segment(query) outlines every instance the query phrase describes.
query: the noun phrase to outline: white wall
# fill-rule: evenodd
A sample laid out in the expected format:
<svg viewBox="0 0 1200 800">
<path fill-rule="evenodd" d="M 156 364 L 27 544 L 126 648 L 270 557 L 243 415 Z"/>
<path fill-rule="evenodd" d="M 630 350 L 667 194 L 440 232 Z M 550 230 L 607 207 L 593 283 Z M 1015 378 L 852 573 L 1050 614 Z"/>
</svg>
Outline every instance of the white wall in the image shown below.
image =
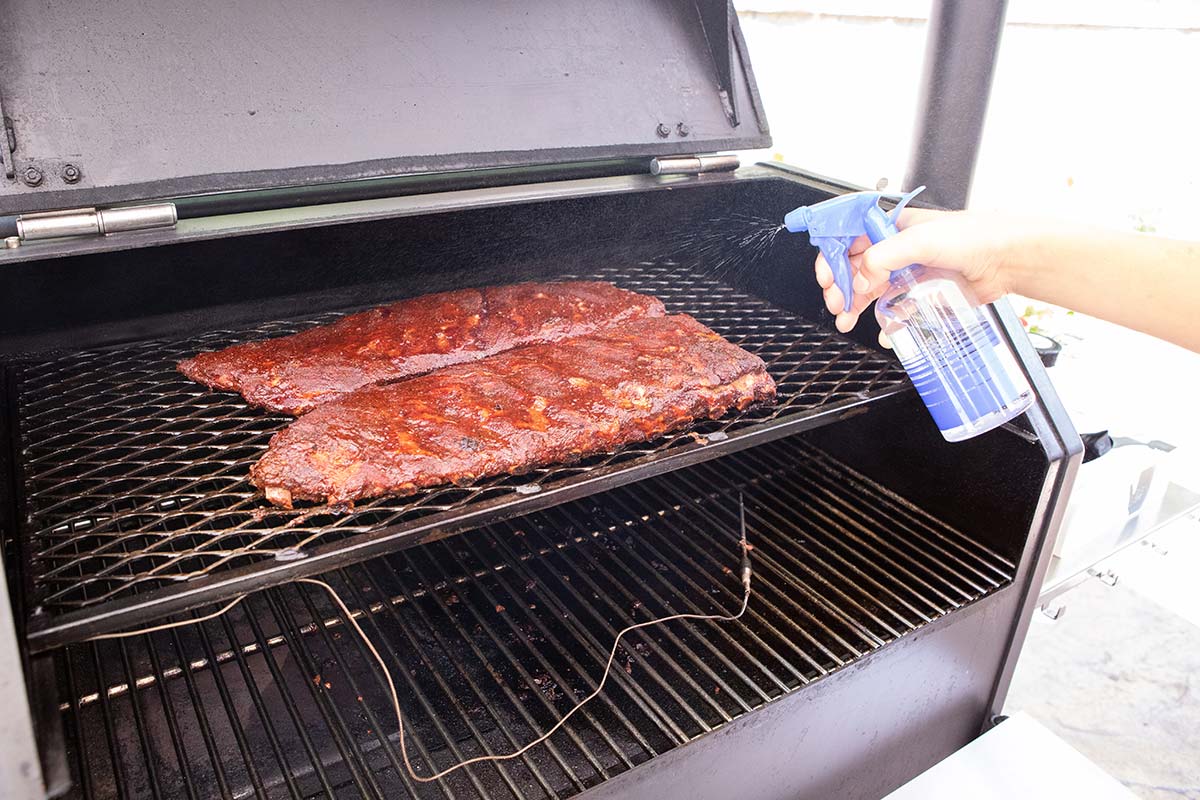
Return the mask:
<svg viewBox="0 0 1200 800">
<path fill-rule="evenodd" d="M 1200 3 L 1183 0 L 1117 3 L 1070 0 L 1014 0 L 1010 6 L 971 202 L 971 207 L 1016 207 L 1123 228 L 1151 229 L 1166 235 L 1200 238 Z M 927 2 L 867 0 L 744 1 L 736 3 L 775 142 L 773 150 L 755 156 L 780 159 L 814 171 L 873 187 L 880 176 L 889 178 L 893 190 L 903 180 L 923 58 Z"/>
</svg>

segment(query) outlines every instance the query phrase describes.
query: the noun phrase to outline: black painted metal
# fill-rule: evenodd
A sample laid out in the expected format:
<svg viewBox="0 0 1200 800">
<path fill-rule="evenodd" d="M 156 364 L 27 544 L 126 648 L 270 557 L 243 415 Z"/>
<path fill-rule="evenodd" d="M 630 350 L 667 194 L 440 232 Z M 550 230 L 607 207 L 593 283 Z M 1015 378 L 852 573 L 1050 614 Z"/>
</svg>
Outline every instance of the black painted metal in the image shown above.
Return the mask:
<svg viewBox="0 0 1200 800">
<path fill-rule="evenodd" d="M 516 682 L 549 676 L 559 685 L 597 663 L 590 656 L 619 625 L 621 605 L 637 594 L 682 610 L 703 606 L 707 578 L 724 576 L 721 553 L 658 546 L 591 574 L 593 559 L 563 563 L 571 544 L 525 552 L 530 519 L 634 531 L 659 523 L 689 543 L 699 529 L 723 518 L 708 499 L 663 506 L 658 480 L 740 487 L 742 458 L 767 477 L 777 511 L 748 510 L 769 536 L 787 535 L 787 547 L 763 547 L 771 611 L 747 629 L 710 631 L 701 643 L 672 630 L 630 657 L 635 676 L 653 664 L 651 689 L 616 700 L 617 711 L 580 715 L 581 729 L 508 774 L 477 779 L 498 796 L 511 796 L 510 781 L 534 798 L 562 790 L 594 796 L 815 798 L 880 795 L 972 739 L 1000 701 L 1022 637 L 1024 611 L 1072 472 L 1069 428 L 1035 359 L 1017 345 L 1043 398 L 1025 430 L 1001 430 L 953 447 L 943 442 L 914 395 L 905 391 L 804 417 L 802 437 L 869 479 L 871 498 L 899 493 L 885 513 L 865 513 L 860 502 L 824 494 L 821 469 L 777 474 L 772 444 L 704 463 L 709 453 L 689 445 L 659 456 L 655 468 L 676 471 L 558 507 L 572 492 L 544 491 L 521 509 L 538 514 L 365 562 L 393 548 L 386 536 L 348 548 L 334 541 L 300 564 L 254 564 L 171 587 L 170 601 L 152 603 L 139 614 L 169 614 L 270 581 L 255 571 L 372 576 L 344 590 L 389 640 L 389 657 L 407 661 L 404 680 L 424 681 L 416 713 L 435 712 L 417 730 L 423 742 L 449 732 L 463 755 L 480 734 L 495 750 L 544 723 L 561 699 L 520 697 Z M 472 191 L 411 206 L 379 207 L 336 220 L 319 210 L 252 231 L 218 225 L 161 238 L 34 248 L 0 268 L 5 352 L 93 349 L 103 342 L 180 341 L 196 331 L 245 330 L 260 322 L 514 276 L 551 277 L 598 264 L 630 264 L 672 251 L 676 232 L 730 238 L 724 225 L 735 214 L 770 218 L 845 188 L 827 179 L 767 167 L 693 181 L 605 180 L 572 187 L 517 187 L 500 200 Z M 77 774 L 83 792 L 102 790 L 118 777 L 144 787 L 146 746 L 164 754 L 154 768 L 171 786 L 174 753 L 187 753 L 196 797 L 249 785 L 267 795 L 371 794 L 396 779 L 395 753 L 355 735 L 385 729 L 386 705 L 371 704 L 359 718 L 316 702 L 294 675 L 342 663 L 357 681 L 368 669 L 342 653 L 346 628 L 306 629 L 304 643 L 328 642 L 333 651 L 278 650 L 277 672 L 257 660 L 260 647 L 233 654 L 227 641 L 286 645 L 285 631 L 304 628 L 323 598 L 277 587 L 259 598 L 204 641 L 173 633 L 152 658 L 129 643 L 129 671 L 116 653 L 103 666 L 139 677 L 167 672 L 172 711 L 142 708 L 142 720 L 155 734 L 143 738 L 122 722 L 83 728 L 67 713 L 68 739 L 98 772 Z M 738 288 L 809 320 L 823 320 L 819 292 L 799 276 L 814 254 L 800 236 L 781 238 L 756 268 L 728 275 Z M 906 525 L 903 509 L 916 506 L 1015 567 L 1013 585 L 964 604 L 939 575 L 977 583 L 980 565 L 923 527 Z M 504 677 L 503 700 L 478 711 L 463 699 L 491 692 L 488 676 L 440 660 L 436 647 L 453 651 L 461 663 L 520 663 Z M 570 615 L 512 625 L 487 610 L 528 595 L 529 602 Z M 143 598 L 136 595 L 82 610 L 109 628 Z M 464 603 L 437 589 L 451 562 L 458 571 L 445 587 L 477 587 L 484 574 L 501 581 Z M 924 555 L 894 549 L 860 529 L 863 520 L 917 546 Z M 87 626 L 68 631 L 69 611 L 34 649 L 87 635 Z M 228 681 L 212 682 L 203 669 L 169 672 L 210 652 Z M 464 777 L 421 796 L 478 795 L 475 782 Z M 63 680 L 92 681 L 102 665 L 90 657 L 72 666 Z M 709 664 L 722 692 L 692 697 L 710 676 L 670 665 Z M 367 601 L 404 569 L 408 588 L 384 603 Z M 793 429 L 774 424 L 760 434 L 741 432 L 740 444 L 757 445 Z M 536 583 L 558 575 L 584 587 L 565 597 Z M 485 538 L 511 544 L 512 567 L 499 568 Z M 274 738 L 254 725 L 261 706 L 276 725 Z M 90 705 L 91 713 L 125 703 L 120 692 Z M 609 477 L 588 478 L 585 492 L 611 490 Z M 874 353 L 872 333 L 861 325 L 852 338 Z M 667 586 L 653 582 L 657 562 L 668 567 Z M 450 759 L 446 750 L 417 750 L 420 758 Z M 289 707 L 305 732 L 288 736 Z M 290 782 L 271 763 L 297 765 Z M 694 593 L 689 601 L 671 599 L 681 585 Z M 786 688 L 829 673 L 802 692 Z M 483 513 L 458 517 L 471 526 L 487 519 Z M 123 760 L 107 756 L 110 734 Z"/>
<path fill-rule="evenodd" d="M 306 585 L 278 588 L 253 596 L 223 620 L 122 641 L 72 645 L 57 653 L 76 797 L 203 797 L 252 791 L 267 797 L 418 797 L 561 798 L 628 785 L 651 759 L 680 757 L 757 710 L 784 702 L 799 688 L 846 670 L 889 643 L 930 626 L 1008 585 L 1015 567 L 1011 563 L 794 437 L 481 530 L 327 574 L 382 651 L 397 680 L 419 771 L 525 742 L 596 685 L 611 638 L 624 625 L 672 612 L 724 612 L 738 606 L 738 493 L 744 493 L 755 567 L 753 600 L 743 625 L 670 623 L 628 638 L 606 693 L 546 744 L 509 763 L 471 768 L 424 789 L 407 780 L 398 761 L 395 726 L 380 673 L 322 592 Z M 750 784 L 778 780 L 779 770 L 766 770 Z M 675 787 L 698 778 L 672 771 Z"/>
<path fill-rule="evenodd" d="M 764 117 L 740 52 L 730 45 L 736 15 L 725 13 L 722 31 L 708 31 L 693 0 L 558 1 L 516 5 L 457 3 L 388 3 L 343 9 L 310 0 L 293 0 L 281 8 L 226 0 L 201 6 L 120 0 L 86 8 L 13 1 L 0 19 L 0 93 L 15 133 L 15 179 L 0 181 L 0 213 L 245 190 L 305 186 L 394 175 L 717 151 L 768 146 Z M 753 110 L 749 124 L 733 124 L 726 113 L 729 106 Z M 19 177 L 30 168 L 45 176 L 34 186 Z M 73 184 L 61 177 L 68 163 L 82 174 Z"/>
<path fill-rule="evenodd" d="M 922 197 L 928 202 L 945 208 L 960 209 L 966 206 L 981 139 L 1008 0 L 934 0 L 930 14 L 922 85 L 905 188 L 910 189 L 923 184 L 928 188 Z"/>
<path fill-rule="evenodd" d="M 185 355 L 238 341 L 290 332 L 327 318 L 264 325 L 248 332 L 216 332 L 194 339 L 76 353 L 19 367 L 16 399 L 26 514 L 21 535 L 31 550 L 26 566 L 36 602 L 46 613 L 34 621 L 29 637 L 38 645 L 139 623 L 174 608 L 156 603 L 186 591 L 192 606 L 324 568 L 316 557 L 297 558 L 321 548 L 331 556 L 369 541 L 376 547 L 416 544 L 473 525 L 522 512 L 549 499 L 558 502 L 835 419 L 851 407 L 895 393 L 906 384 L 902 371 L 888 357 L 858 346 L 717 281 L 680 266 L 646 264 L 600 270 L 590 276 L 660 296 L 672 311 L 689 312 L 734 342 L 762 356 L 778 385 L 780 402 L 610 454 L 463 487 L 446 486 L 404 498 L 387 498 L 340 510 L 315 506 L 288 511 L 271 507 L 248 482 L 248 469 L 288 418 L 249 408 L 237 395 L 209 392 L 178 374 L 173 365 Z M 202 579 L 238 567 L 241 582 L 214 583 L 220 590 L 199 595 Z M 65 624 L 51 617 L 77 608 Z M 114 610 L 109 601 L 135 597 Z"/>
</svg>

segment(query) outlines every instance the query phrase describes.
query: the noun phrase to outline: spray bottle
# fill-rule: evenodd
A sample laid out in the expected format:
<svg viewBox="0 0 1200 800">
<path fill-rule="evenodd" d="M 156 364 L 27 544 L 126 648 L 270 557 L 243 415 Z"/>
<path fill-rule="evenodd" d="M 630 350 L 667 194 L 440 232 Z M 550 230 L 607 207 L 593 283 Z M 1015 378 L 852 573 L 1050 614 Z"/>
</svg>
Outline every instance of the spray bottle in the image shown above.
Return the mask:
<svg viewBox="0 0 1200 800">
<path fill-rule="evenodd" d="M 945 439 L 952 442 L 968 439 L 992 429 L 1026 412 L 1035 397 L 1008 343 L 1001 336 L 964 279 L 956 273 L 913 264 L 892 273 L 889 286 L 876 303 L 876 318 Z M 880 192 L 862 192 L 842 195 L 814 205 L 796 208 L 785 216 L 785 227 L 792 233 L 807 231 L 813 244 L 820 248 L 829 264 L 849 311 L 853 301 L 853 276 L 848 249 L 855 238 L 865 233 L 873 244 L 900 233 L 894 224 L 901 210 L 924 186 L 904 195 L 889 216 L 879 206 Z"/>
</svg>

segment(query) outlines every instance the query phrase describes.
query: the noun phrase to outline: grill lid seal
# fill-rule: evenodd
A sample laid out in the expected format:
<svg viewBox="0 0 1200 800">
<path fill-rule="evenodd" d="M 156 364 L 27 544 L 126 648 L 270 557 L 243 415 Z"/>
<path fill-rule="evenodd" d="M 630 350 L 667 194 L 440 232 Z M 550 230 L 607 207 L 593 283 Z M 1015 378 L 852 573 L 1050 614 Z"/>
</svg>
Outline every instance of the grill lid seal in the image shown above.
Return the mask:
<svg viewBox="0 0 1200 800">
<path fill-rule="evenodd" d="M 388 176 L 617 158 L 665 156 L 768 146 L 770 137 L 734 12 L 723 0 L 592 3 L 570 0 L 527 7 L 466 3 L 378 4 L 353 8 L 311 0 L 291 0 L 283 13 L 274 6 L 225 0 L 197 5 L 116 0 L 84 10 L 77 6 L 15 0 L 0 22 L 0 94 L 9 142 L 0 141 L 0 214 L 221 192 L 309 185 Z"/>
</svg>

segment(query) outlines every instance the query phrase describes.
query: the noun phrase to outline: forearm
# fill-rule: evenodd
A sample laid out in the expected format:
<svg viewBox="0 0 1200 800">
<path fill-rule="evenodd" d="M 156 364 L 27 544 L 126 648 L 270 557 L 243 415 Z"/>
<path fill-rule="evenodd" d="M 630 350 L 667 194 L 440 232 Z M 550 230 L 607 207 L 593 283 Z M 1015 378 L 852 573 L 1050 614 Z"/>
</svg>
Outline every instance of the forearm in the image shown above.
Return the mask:
<svg viewBox="0 0 1200 800">
<path fill-rule="evenodd" d="M 1052 228 L 1030 233 L 1013 241 L 1004 261 L 1008 287 L 1013 291 L 1133 328 L 1200 352 L 1200 243 L 1089 229 Z"/>
</svg>

